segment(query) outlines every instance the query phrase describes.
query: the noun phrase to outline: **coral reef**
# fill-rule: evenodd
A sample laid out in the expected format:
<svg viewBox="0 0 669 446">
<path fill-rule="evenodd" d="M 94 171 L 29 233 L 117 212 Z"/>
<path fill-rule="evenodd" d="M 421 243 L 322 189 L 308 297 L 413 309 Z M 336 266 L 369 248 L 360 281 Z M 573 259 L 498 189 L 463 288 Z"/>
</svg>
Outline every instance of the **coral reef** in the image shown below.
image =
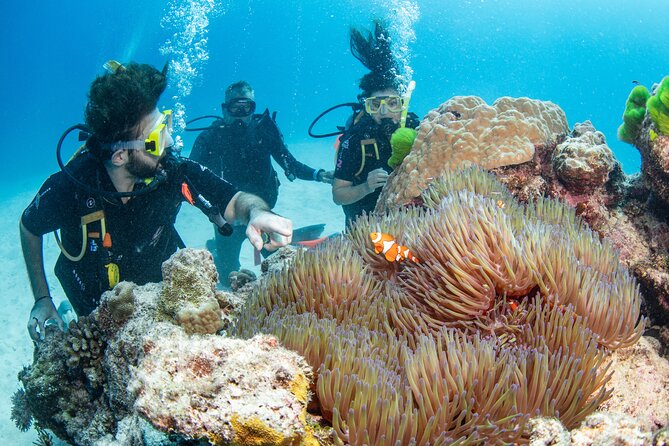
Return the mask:
<svg viewBox="0 0 669 446">
<path fill-rule="evenodd" d="M 393 174 L 381 194 L 377 210 L 406 203 L 419 196 L 430 181 L 449 169 L 478 165 L 488 169 L 527 162 L 535 156 L 535 147 L 558 139 L 569 131 L 564 112 L 553 103 L 523 98 L 502 97 L 489 106 L 478 96 L 458 96 L 447 101 L 427 114 L 421 123 L 412 150 Z"/>
<path fill-rule="evenodd" d="M 310 370 L 298 355 L 280 348 L 273 337 L 259 336 L 248 342 L 220 337 L 189 338 L 183 331 L 175 330 L 170 335 L 163 337 L 159 345 L 147 342 L 144 357 L 136 370 L 131 386 L 137 394 L 135 408 L 156 427 L 165 432 L 179 432 L 190 438 L 207 438 L 214 444 L 228 444 L 234 440 L 235 444 L 301 444 L 308 436 L 303 414 L 308 397 Z"/>
<path fill-rule="evenodd" d="M 610 241 L 620 252 L 620 258 L 638 280 L 645 298 L 644 312 L 651 317 L 654 324 L 666 324 L 669 320 L 669 214 L 665 209 L 669 200 L 669 136 L 664 136 L 649 113 L 643 118 L 645 111 L 643 89 L 637 89 L 629 98 L 624 119 L 629 125 L 626 135 L 633 139 L 642 156 L 642 175 L 626 176 L 606 145 L 604 136 L 588 122 L 576 125 L 570 133 L 565 122 L 555 116 L 565 116 L 560 110 L 550 114 L 535 113 L 532 120 L 538 128 L 554 130 L 535 134 L 534 149 L 522 152 L 532 156 L 517 159 L 521 164 L 507 164 L 508 152 L 499 152 L 499 164 L 488 162 L 486 157 L 474 158 L 465 141 L 481 141 L 481 135 L 490 133 L 490 128 L 483 125 L 471 137 L 461 129 L 459 122 L 471 115 L 463 110 L 477 110 L 482 101 L 474 97 L 457 97 L 430 112 L 421 125 L 417 141 L 404 163 L 392 173 L 377 205 L 377 213 L 409 204 L 421 204 L 421 194 L 439 174 L 455 166 L 461 167 L 475 162 L 491 171 L 520 202 L 532 202 L 544 196 L 561 199 L 574 208 L 593 230 Z M 452 102 L 471 104 L 461 109 L 452 108 Z M 463 150 L 464 156 L 454 152 L 454 140 Z M 498 191 L 501 202 L 506 192 Z M 494 159 L 495 151 L 490 150 L 489 157 Z M 657 89 L 653 97 L 662 97 Z M 437 123 L 446 129 L 437 131 Z M 478 144 L 482 147 L 494 147 L 489 144 Z M 551 103 L 551 110 L 559 109 Z"/>
<path fill-rule="evenodd" d="M 669 76 L 666 76 L 660 83 L 655 90 L 653 95 L 647 99 L 646 107 L 649 115 L 655 126 L 660 133 L 664 135 L 669 135 Z"/>
<path fill-rule="evenodd" d="M 248 283 L 252 282 L 257 278 L 254 272 L 247 269 L 243 268 L 238 271 L 234 271 L 229 274 L 228 280 L 230 284 L 230 288 L 234 291 L 238 290 Z"/>
<path fill-rule="evenodd" d="M 559 417 L 567 426 L 574 427 L 610 396 L 608 350 L 633 345 L 642 334 L 646 321 L 640 317 L 641 298 L 633 278 L 619 262 L 614 249 L 586 227 L 569 207 L 550 199 L 523 207 L 490 175 L 475 169 L 447 173 L 421 196 L 425 209 L 410 208 L 360 218 L 345 237 L 329 240 L 318 249 L 297 252 L 289 266 L 270 275 L 253 292 L 232 333 L 248 337 L 258 332 L 273 333 L 282 343 L 302 354 L 315 371 L 314 393 L 322 416 L 331 421 L 340 443 L 351 444 L 494 444 L 526 442 L 529 418 L 537 413 Z M 380 230 L 395 236 L 398 243 L 409 247 L 422 262 L 391 263 L 375 252 L 368 233 Z"/>
<path fill-rule="evenodd" d="M 621 414 L 599 412 L 589 416 L 580 427 L 571 433 L 571 445 L 578 446 L 601 445 L 611 445 L 632 446 L 645 444 L 650 445 L 652 440 L 652 433 L 645 432 L 641 429 L 637 420 L 630 416 Z"/>
<path fill-rule="evenodd" d="M 610 383 L 613 389 L 612 398 L 605 402 L 599 409 L 614 412 L 623 413 L 635 417 L 641 429 L 648 432 L 653 431 L 669 423 L 669 367 L 669 362 L 659 356 L 659 341 L 653 338 L 645 336 L 633 346 L 615 351 L 611 357 L 613 374 Z"/>
<path fill-rule="evenodd" d="M 648 89 L 641 85 L 636 85 L 630 93 L 626 102 L 625 110 L 623 114 L 623 122 L 618 130 L 618 138 L 621 140 L 631 144 L 638 138 L 643 120 L 646 114 L 646 103 L 650 95 Z"/>
<path fill-rule="evenodd" d="M 609 175 L 617 166 L 613 153 L 606 143 L 604 135 L 596 130 L 588 120 L 582 124 L 576 124 L 571 135 L 556 147 L 552 155 L 553 168 L 558 178 L 570 192 L 577 194 L 592 193 L 609 181 Z"/>
<path fill-rule="evenodd" d="M 70 355 L 63 347 L 66 343 L 67 334 L 61 332 L 55 327 L 49 326 L 44 340 L 38 346 L 32 366 L 25 368 L 19 375 L 32 416 L 42 428 L 48 429 L 61 439 L 76 445 L 92 445 L 94 440 L 107 432 L 114 431 L 115 421 L 105 397 L 103 388 L 97 377 L 95 382 L 89 381 L 88 376 L 80 366 L 71 367 L 67 365 Z"/>
<path fill-rule="evenodd" d="M 212 258 L 208 253 L 183 249 L 163 265 L 166 283 L 138 286 L 125 282 L 103 295 L 99 307 L 88 317 L 82 318 L 65 333 L 49 326 L 45 341 L 39 344 L 33 364 L 19 375 L 26 395 L 16 397 L 18 411 L 24 402 L 28 409 L 21 414 L 23 426 L 31 417 L 60 438 L 74 445 L 99 446 L 117 444 L 147 445 L 195 444 L 199 441 L 215 444 L 315 444 L 306 415 L 311 370 L 297 354 L 284 350 L 272 336 L 261 336 L 249 342 L 190 332 L 180 316 L 184 309 L 201 308 L 201 302 L 214 302 L 220 326 L 221 311 L 232 311 L 239 303 L 237 296 L 213 291 L 211 286 L 217 279 Z"/>
<path fill-rule="evenodd" d="M 12 402 L 11 419 L 22 432 L 28 431 L 32 425 L 32 415 L 29 407 L 29 403 L 26 397 L 24 389 L 19 389 L 12 395 L 11 402 Z"/>
<path fill-rule="evenodd" d="M 66 362 L 67 366 L 72 369 L 81 369 L 87 376 L 87 380 L 90 385 L 94 387 L 101 387 L 103 383 L 102 359 L 105 346 L 105 341 L 100 332 L 97 321 L 95 316 L 82 316 L 76 321 L 70 322 L 66 335 L 64 348 L 69 356 Z"/>
<path fill-rule="evenodd" d="M 579 427 L 570 432 L 557 420 L 553 418 L 537 418 L 530 421 L 531 429 L 530 446 L 605 446 L 609 445 L 626 446 L 651 446 L 653 437 L 652 433 L 642 429 L 635 418 L 625 414 L 605 412 L 595 412 L 587 417 Z"/>
<path fill-rule="evenodd" d="M 212 254 L 205 250 L 188 250 L 184 249 L 177 252 L 170 261 L 163 264 L 164 285 L 159 307 L 170 318 L 176 319 L 187 333 L 212 334 L 222 329 L 222 321 L 220 308 L 216 296 L 216 285 L 218 281 L 218 274 L 214 265 Z M 198 269 L 192 266 L 198 264 Z"/>
</svg>

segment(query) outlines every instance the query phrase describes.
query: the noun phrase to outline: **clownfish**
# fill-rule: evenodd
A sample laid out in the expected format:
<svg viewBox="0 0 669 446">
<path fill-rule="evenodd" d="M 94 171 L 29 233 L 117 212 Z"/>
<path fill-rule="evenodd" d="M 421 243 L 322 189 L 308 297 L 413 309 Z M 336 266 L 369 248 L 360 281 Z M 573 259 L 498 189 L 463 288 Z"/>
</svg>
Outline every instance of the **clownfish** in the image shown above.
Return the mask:
<svg viewBox="0 0 669 446">
<path fill-rule="evenodd" d="M 369 234 L 371 240 L 374 245 L 375 252 L 379 254 L 383 253 L 387 261 L 392 262 L 396 261 L 401 262 L 407 259 L 416 263 L 421 262 L 407 247 L 398 244 L 391 235 L 379 232 L 373 232 Z"/>
</svg>

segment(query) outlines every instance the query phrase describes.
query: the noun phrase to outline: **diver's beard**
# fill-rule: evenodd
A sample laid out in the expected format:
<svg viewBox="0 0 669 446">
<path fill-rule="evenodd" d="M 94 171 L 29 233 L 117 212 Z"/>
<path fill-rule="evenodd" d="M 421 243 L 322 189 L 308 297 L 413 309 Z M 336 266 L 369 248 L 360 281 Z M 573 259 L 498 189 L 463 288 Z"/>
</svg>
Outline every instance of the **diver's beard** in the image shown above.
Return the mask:
<svg viewBox="0 0 669 446">
<path fill-rule="evenodd" d="M 137 153 L 135 151 L 131 151 L 126 167 L 129 173 L 136 177 L 141 179 L 150 178 L 154 177 L 158 169 L 159 163 L 155 161 L 155 164 L 148 160 L 143 158 Z"/>
</svg>

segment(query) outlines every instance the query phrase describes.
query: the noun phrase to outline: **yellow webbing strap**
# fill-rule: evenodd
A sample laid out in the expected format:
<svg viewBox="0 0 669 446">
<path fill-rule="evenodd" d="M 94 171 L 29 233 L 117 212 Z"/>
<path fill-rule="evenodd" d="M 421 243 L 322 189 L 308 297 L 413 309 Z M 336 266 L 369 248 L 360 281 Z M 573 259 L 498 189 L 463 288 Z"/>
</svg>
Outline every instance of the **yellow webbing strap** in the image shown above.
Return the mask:
<svg viewBox="0 0 669 446">
<path fill-rule="evenodd" d="M 82 237 L 82 245 L 80 253 L 76 256 L 73 255 L 67 252 L 61 241 L 57 231 L 54 231 L 54 236 L 59 247 L 64 256 L 71 261 L 76 262 L 81 260 L 85 254 L 88 240 L 87 224 L 97 221 L 101 221 L 102 235 L 103 239 L 106 229 L 104 215 L 104 211 L 99 210 L 81 217 Z"/>
<path fill-rule="evenodd" d="M 360 141 L 361 149 L 361 155 L 362 161 L 359 170 L 355 174 L 356 177 L 363 171 L 365 164 L 366 158 L 365 147 L 368 145 L 373 145 L 375 152 L 376 159 L 379 160 L 379 154 L 378 147 L 377 143 L 375 139 L 366 139 Z"/>
</svg>

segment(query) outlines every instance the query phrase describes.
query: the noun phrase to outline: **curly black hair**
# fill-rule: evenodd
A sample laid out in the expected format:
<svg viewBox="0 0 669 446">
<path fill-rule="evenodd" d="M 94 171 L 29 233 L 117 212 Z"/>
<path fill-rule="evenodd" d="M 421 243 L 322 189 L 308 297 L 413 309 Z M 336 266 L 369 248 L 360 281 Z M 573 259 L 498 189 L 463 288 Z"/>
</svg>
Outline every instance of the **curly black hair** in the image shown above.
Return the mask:
<svg viewBox="0 0 669 446">
<path fill-rule="evenodd" d="M 92 83 L 88 95 L 88 101 L 85 111 L 85 122 L 92 132 L 92 136 L 87 142 L 87 148 L 96 156 L 110 155 L 107 151 L 102 150 L 102 145 L 121 141 L 134 139 L 133 129 L 143 117 L 150 113 L 155 108 L 160 97 L 167 85 L 167 63 L 161 72 L 150 65 L 131 62 L 127 65 L 121 66 L 113 72 L 109 72 L 97 77 Z"/>
<path fill-rule="evenodd" d="M 360 81 L 359 86 L 362 91 L 361 96 L 368 97 L 375 91 L 390 89 L 399 89 L 400 84 L 398 64 L 392 52 L 390 34 L 383 23 L 377 20 L 374 23 L 374 32 L 365 33 L 355 28 L 350 29 L 350 47 L 352 55 L 371 71 L 363 76 Z"/>
</svg>

